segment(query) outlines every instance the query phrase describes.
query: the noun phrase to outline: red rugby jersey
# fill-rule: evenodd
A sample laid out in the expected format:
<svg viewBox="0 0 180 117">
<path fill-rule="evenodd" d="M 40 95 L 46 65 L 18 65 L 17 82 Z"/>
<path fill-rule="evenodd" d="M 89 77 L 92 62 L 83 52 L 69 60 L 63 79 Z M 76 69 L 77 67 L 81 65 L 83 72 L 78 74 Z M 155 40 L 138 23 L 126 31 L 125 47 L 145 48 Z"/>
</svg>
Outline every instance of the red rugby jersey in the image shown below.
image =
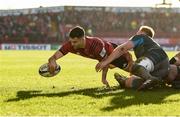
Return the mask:
<svg viewBox="0 0 180 117">
<path fill-rule="evenodd" d="M 97 37 L 85 37 L 85 48 L 74 49 L 73 46 L 72 46 L 70 41 L 65 42 L 59 50 L 60 51 L 65 55 L 69 52 L 79 55 L 83 56 L 84 57 L 95 59 L 101 61 L 106 55 L 110 55 L 110 54 L 113 50 L 114 49 L 112 45 L 112 44 Z"/>
</svg>

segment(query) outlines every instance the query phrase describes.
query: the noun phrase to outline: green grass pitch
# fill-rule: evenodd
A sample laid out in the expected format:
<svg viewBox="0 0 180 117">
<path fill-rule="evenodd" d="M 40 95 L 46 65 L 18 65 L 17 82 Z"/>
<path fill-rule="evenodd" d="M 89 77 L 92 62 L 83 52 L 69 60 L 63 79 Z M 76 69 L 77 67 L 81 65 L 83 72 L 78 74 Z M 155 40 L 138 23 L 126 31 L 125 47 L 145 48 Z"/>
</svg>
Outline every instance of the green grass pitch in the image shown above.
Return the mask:
<svg viewBox="0 0 180 117">
<path fill-rule="evenodd" d="M 72 116 L 78 115 L 103 116 L 140 115 L 162 116 L 171 115 L 180 115 L 180 90 L 177 90 L 169 88 L 164 88 L 153 90 L 154 91 L 138 92 L 133 90 L 127 89 L 126 90 L 117 88 L 117 82 L 114 80 L 113 75 L 114 72 L 120 72 L 126 75 L 128 74 L 120 70 L 116 68 L 116 69 L 109 70 L 107 78 L 112 88 L 110 89 L 106 89 L 101 82 L 101 73 L 95 73 L 95 66 L 97 61 L 90 59 L 84 58 L 76 55 L 70 54 L 67 55 L 58 61 L 62 69 L 60 73 L 56 76 L 52 78 L 45 78 L 41 77 L 38 73 L 38 69 L 40 65 L 46 63 L 48 58 L 56 51 L 0 51 L 0 116 L 7 116 L 16 115 L 33 116 L 35 115 L 40 116 L 49 115 L 53 116 L 60 115 L 74 115 Z M 171 57 L 177 53 L 175 52 L 168 52 L 169 57 Z"/>
</svg>

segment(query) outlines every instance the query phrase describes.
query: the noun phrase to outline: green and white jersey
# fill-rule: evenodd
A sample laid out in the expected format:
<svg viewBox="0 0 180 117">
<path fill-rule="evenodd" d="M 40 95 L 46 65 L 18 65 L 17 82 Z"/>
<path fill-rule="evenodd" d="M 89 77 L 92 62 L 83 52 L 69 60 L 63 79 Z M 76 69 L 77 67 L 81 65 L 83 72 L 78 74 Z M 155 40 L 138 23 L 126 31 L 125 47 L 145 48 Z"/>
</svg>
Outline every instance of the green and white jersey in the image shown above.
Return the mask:
<svg viewBox="0 0 180 117">
<path fill-rule="evenodd" d="M 154 64 L 156 64 L 163 60 L 167 58 L 167 56 L 165 52 L 160 46 L 159 44 L 155 42 L 152 38 L 146 35 L 142 34 L 140 35 L 136 35 L 131 38 L 130 41 L 132 41 L 134 45 L 133 49 L 135 54 L 136 58 L 139 58 L 145 56 L 143 57 L 147 57 L 152 60 Z"/>
</svg>

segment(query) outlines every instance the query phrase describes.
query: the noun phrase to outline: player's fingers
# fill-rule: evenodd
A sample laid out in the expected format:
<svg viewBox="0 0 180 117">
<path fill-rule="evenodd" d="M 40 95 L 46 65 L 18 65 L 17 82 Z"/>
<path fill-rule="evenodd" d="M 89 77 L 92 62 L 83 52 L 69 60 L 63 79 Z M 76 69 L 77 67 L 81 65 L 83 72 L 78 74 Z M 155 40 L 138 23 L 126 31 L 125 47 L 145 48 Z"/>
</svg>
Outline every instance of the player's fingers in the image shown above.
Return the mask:
<svg viewBox="0 0 180 117">
<path fill-rule="evenodd" d="M 100 71 L 100 64 L 98 63 L 95 68 L 97 73 L 98 72 Z"/>
<path fill-rule="evenodd" d="M 99 69 L 97 70 L 95 71 L 97 72 L 101 72 L 103 70 Z"/>
<path fill-rule="evenodd" d="M 53 74 L 55 70 L 52 66 L 49 70 L 50 73 Z"/>
<path fill-rule="evenodd" d="M 105 88 L 110 88 L 110 86 L 108 82 L 106 81 L 102 83 L 107 87 Z"/>
<path fill-rule="evenodd" d="M 106 66 L 103 62 L 99 62 L 101 63 L 98 63 L 97 68 L 98 73 L 99 72 L 103 70 L 107 65 Z"/>
<path fill-rule="evenodd" d="M 49 69 L 49 71 L 52 75 L 53 74 L 55 70 L 55 66 L 54 65 L 49 63 L 48 65 Z"/>
</svg>

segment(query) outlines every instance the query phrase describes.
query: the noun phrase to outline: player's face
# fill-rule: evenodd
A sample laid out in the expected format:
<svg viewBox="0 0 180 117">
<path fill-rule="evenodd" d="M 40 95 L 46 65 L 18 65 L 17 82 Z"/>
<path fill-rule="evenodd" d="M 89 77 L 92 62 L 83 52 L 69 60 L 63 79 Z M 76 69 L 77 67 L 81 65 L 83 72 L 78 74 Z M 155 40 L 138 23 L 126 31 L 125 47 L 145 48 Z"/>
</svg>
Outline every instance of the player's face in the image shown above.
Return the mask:
<svg viewBox="0 0 180 117">
<path fill-rule="evenodd" d="M 71 45 L 72 45 L 74 49 L 82 48 L 83 44 L 83 39 L 79 38 L 72 38 L 74 39 L 70 38 Z"/>
</svg>

